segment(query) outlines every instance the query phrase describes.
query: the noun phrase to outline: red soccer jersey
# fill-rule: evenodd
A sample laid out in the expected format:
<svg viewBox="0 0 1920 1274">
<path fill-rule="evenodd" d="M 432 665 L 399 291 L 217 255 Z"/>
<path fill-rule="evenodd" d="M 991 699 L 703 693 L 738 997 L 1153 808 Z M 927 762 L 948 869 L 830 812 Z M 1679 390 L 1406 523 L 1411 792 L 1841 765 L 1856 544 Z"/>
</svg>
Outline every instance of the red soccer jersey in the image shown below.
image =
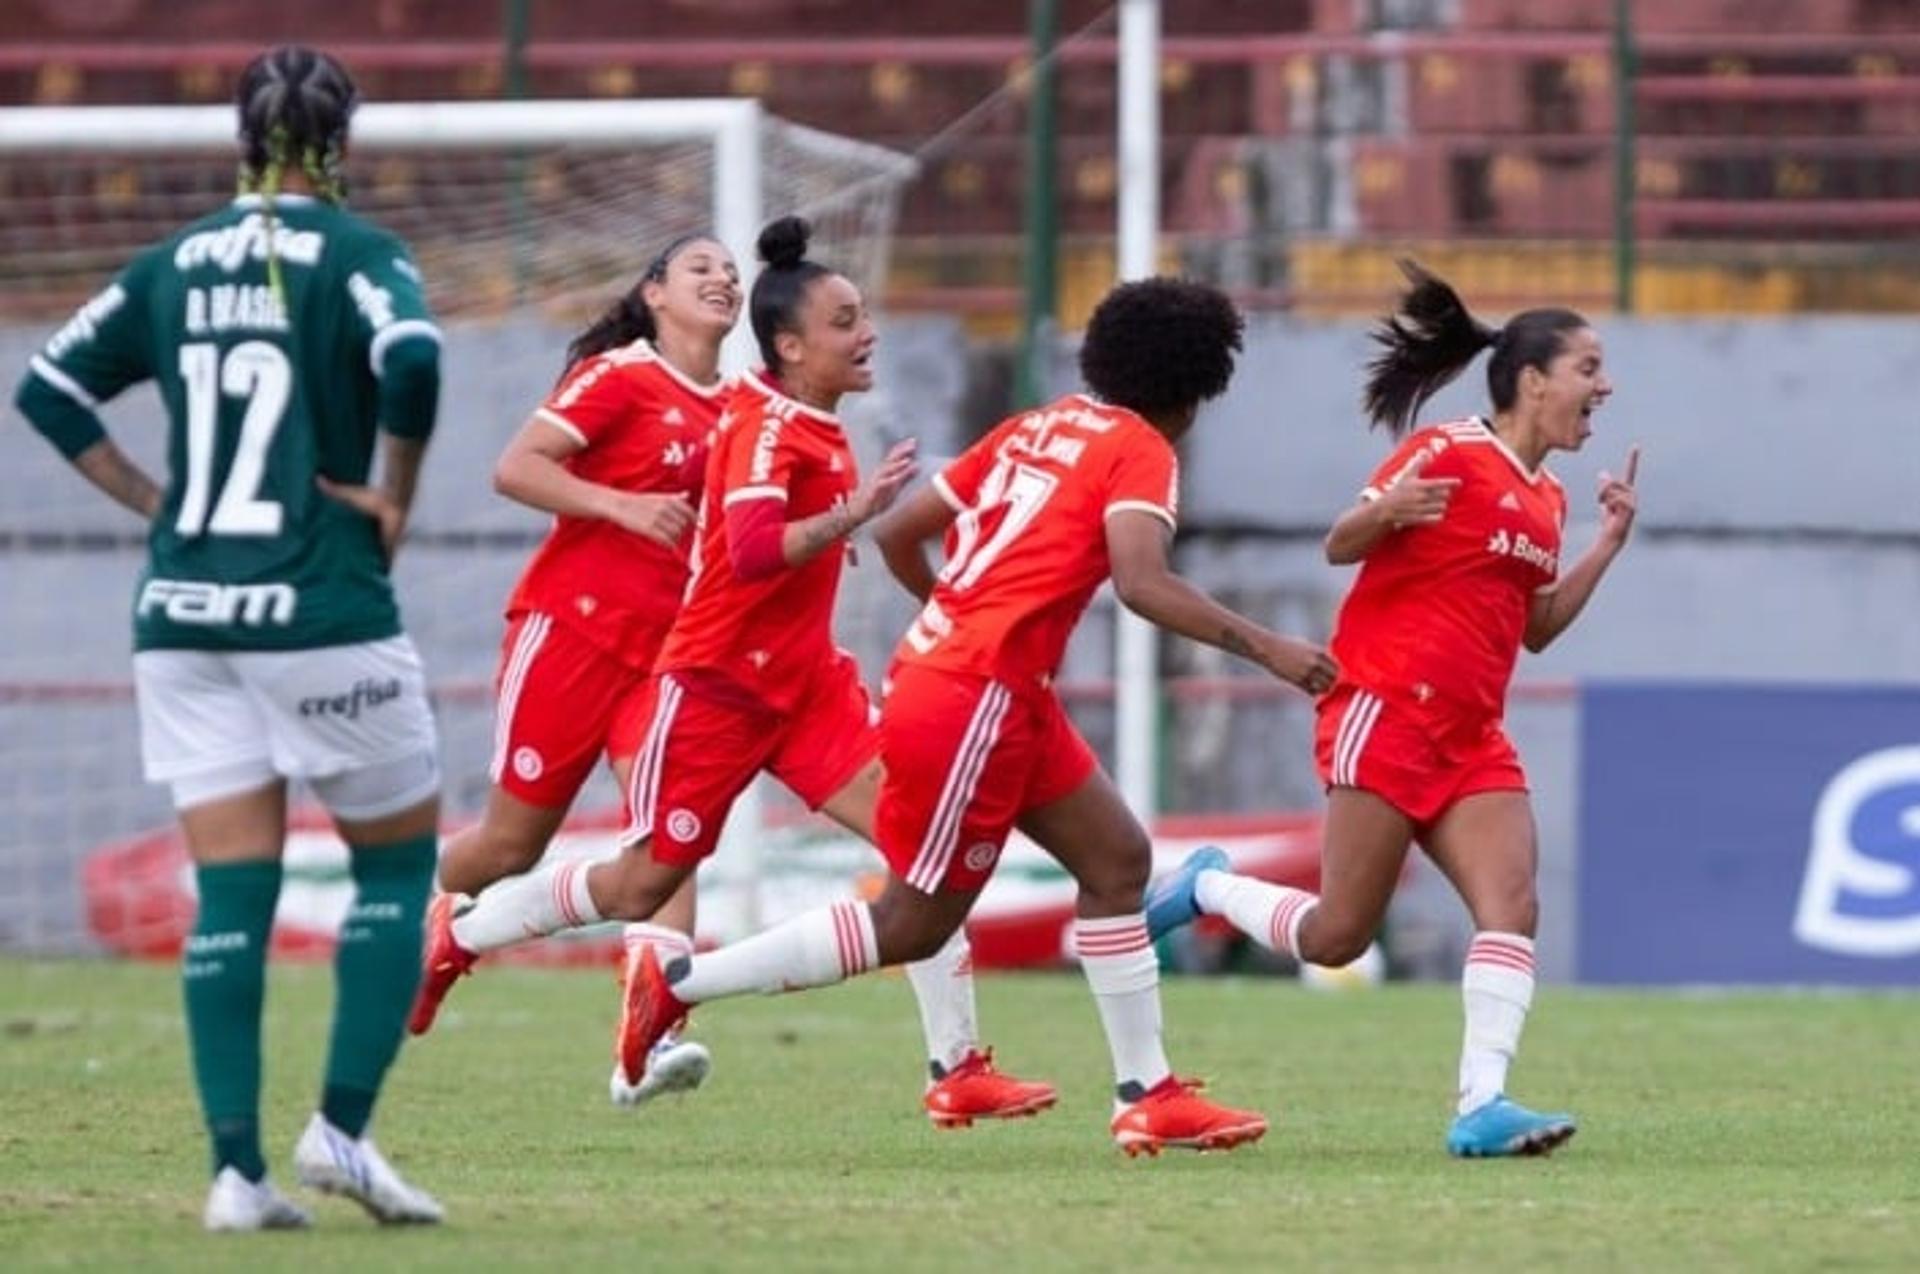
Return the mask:
<svg viewBox="0 0 1920 1274">
<path fill-rule="evenodd" d="M 832 611 L 847 551 L 837 545 L 821 552 L 805 563 L 758 579 L 741 579 L 734 572 L 728 546 L 728 509 L 751 500 L 781 501 L 786 522 L 800 521 L 843 504 L 858 482 L 856 461 L 838 418 L 787 397 L 767 383 L 763 373 L 749 373 L 737 380 L 713 436 L 693 560 L 693 581 L 656 664 L 659 670 L 699 669 L 714 673 L 766 706 L 783 712 L 804 698 L 810 675 L 833 657 Z"/>
<path fill-rule="evenodd" d="M 1131 411 L 1076 394 L 1003 422 L 933 479 L 936 489 L 958 513 L 946 537 L 947 559 L 931 596 L 895 653 L 900 661 L 993 677 L 1013 685 L 1045 684 L 1057 669 L 1072 631 L 1110 568 L 1105 535 L 1105 518 L 1117 511 L 1138 510 L 1163 519 L 1170 528 L 1176 523 L 1178 467 L 1173 448 L 1164 436 Z"/>
<path fill-rule="evenodd" d="M 688 470 L 720 413 L 723 385 L 702 386 L 673 368 L 643 340 L 583 360 L 534 414 L 584 445 L 565 464 L 577 478 L 626 491 L 697 494 L 698 478 Z M 602 648 L 637 666 L 649 666 L 665 627 L 678 611 L 688 574 L 685 548 L 670 550 L 604 520 L 561 516 L 523 573 L 508 605 L 509 614 L 535 609 L 553 615 Z"/>
<path fill-rule="evenodd" d="M 1567 505 L 1564 489 L 1544 467 L 1531 472 L 1480 418 L 1425 427 L 1408 437 L 1376 471 L 1360 497 L 1379 498 L 1421 454 L 1430 458 L 1420 477 L 1460 479 L 1441 522 L 1392 531 L 1371 549 L 1338 615 L 1330 648 L 1344 679 L 1414 708 L 1441 729 L 1499 719 L 1535 593 L 1555 582 Z"/>
</svg>

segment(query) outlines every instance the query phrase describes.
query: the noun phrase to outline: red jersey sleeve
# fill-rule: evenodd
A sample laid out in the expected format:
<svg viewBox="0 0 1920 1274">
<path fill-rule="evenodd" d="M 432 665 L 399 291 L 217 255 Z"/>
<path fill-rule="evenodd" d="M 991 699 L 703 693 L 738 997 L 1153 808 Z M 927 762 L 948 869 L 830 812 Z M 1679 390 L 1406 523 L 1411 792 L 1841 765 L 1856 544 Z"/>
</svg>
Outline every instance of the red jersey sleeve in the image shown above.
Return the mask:
<svg viewBox="0 0 1920 1274">
<path fill-rule="evenodd" d="M 1426 428 L 1409 435 L 1375 470 L 1358 494 L 1362 502 L 1377 499 L 1390 489 L 1424 457 L 1429 463 L 1443 453 L 1449 445 L 1447 438 L 1438 429 Z"/>
<path fill-rule="evenodd" d="M 1178 527 L 1178 462 L 1174 448 L 1159 434 L 1149 428 L 1128 431 L 1115 437 L 1120 440 L 1108 478 L 1102 518 L 1124 511 L 1145 512 L 1161 519 L 1171 528 Z"/>
<path fill-rule="evenodd" d="M 764 499 L 788 502 L 791 483 L 800 457 L 798 449 L 782 437 L 784 422 L 781 415 L 765 411 L 755 420 L 742 422 L 746 430 L 737 443 L 725 449 L 721 485 L 723 507 L 729 509 L 742 502 Z"/>
<path fill-rule="evenodd" d="M 603 355 L 585 360 L 568 374 L 559 387 L 535 411 L 536 417 L 562 430 L 583 446 L 591 446 L 608 429 L 629 415 L 637 405 L 639 384 L 632 378 L 619 374 L 619 364 Z"/>
<path fill-rule="evenodd" d="M 957 513 L 971 507 L 975 502 L 981 486 L 997 459 L 1005 433 L 1017 425 L 1018 418 L 1014 417 L 995 427 L 932 477 L 931 484 L 944 501 Z"/>
</svg>

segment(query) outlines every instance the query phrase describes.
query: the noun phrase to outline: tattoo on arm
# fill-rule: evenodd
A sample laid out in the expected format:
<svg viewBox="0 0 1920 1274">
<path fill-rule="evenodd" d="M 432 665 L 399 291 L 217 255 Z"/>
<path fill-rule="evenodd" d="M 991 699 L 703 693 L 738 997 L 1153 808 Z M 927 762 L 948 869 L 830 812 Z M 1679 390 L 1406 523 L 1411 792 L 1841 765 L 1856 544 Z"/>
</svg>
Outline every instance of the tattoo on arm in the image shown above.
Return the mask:
<svg viewBox="0 0 1920 1274">
<path fill-rule="evenodd" d="M 1245 658 L 1252 659 L 1255 653 L 1254 648 L 1236 628 L 1230 626 L 1222 629 L 1217 643 L 1220 648 L 1229 653 Z"/>
<path fill-rule="evenodd" d="M 844 507 L 838 507 L 795 523 L 792 528 L 795 534 L 793 557 L 795 564 L 809 561 L 836 542 L 850 535 L 858 526 L 851 512 Z"/>
</svg>

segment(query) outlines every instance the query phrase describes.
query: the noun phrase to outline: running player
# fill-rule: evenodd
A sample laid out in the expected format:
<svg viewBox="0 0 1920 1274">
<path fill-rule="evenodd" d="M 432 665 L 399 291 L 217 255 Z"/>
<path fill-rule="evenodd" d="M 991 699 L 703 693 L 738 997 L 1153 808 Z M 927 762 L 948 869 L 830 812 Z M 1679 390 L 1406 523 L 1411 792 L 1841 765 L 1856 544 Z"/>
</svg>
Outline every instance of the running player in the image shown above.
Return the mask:
<svg viewBox="0 0 1920 1274">
<path fill-rule="evenodd" d="M 1171 571 L 1168 554 L 1177 513 L 1176 442 L 1191 428 L 1201 405 L 1227 389 L 1243 322 L 1224 294 L 1198 283 L 1158 279 L 1122 285 L 1103 301 L 1090 320 L 1080 357 L 1089 390 L 1003 422 L 902 506 L 878 533 L 891 570 L 925 605 L 897 649 L 882 716 L 885 772 L 876 822 L 891 876 L 877 901 L 822 908 L 720 951 L 661 965 L 644 959 L 636 1018 L 642 1043 L 681 1021 L 692 1004 L 729 995 L 832 984 L 887 963 L 920 957 L 956 932 L 988 879 L 1015 822 L 1071 871 L 1080 887 L 1072 936 L 1108 1036 L 1116 1083 L 1111 1135 L 1130 1155 L 1175 1147 L 1224 1150 L 1261 1137 L 1268 1126 L 1260 1114 L 1216 1105 L 1172 1072 L 1162 1046 L 1158 967 L 1141 906 L 1151 860 L 1151 844 L 1065 713 L 1051 684 L 1073 630 L 1097 588 L 1110 577 L 1123 604 L 1174 632 L 1248 658 L 1281 679 L 1315 692 L 1332 685 L 1334 665 L 1311 645 L 1271 633 L 1214 602 Z M 925 544 L 946 534 L 946 565 L 934 575 Z"/>
<path fill-rule="evenodd" d="M 421 925 L 434 868 L 441 774 L 419 656 L 402 630 L 389 575 L 438 403 L 440 337 L 405 245 L 344 209 L 342 166 L 357 89 L 340 63 L 308 48 L 284 45 L 260 55 L 241 74 L 237 92 L 243 195 L 141 254 L 34 357 L 16 400 L 22 412 L 97 488 L 150 523 L 150 558 L 134 603 L 135 685 L 147 779 L 169 784 L 195 870 L 199 907 L 181 968 L 193 1069 L 211 1141 L 214 1179 L 202 1217 L 210 1230 L 304 1227 L 310 1218 L 268 1182 L 259 1126 L 261 1012 L 270 932 L 281 883 L 288 779 L 307 781 L 350 848 L 355 897 L 338 939 L 336 1010 L 321 1102 L 293 1151 L 301 1183 L 354 1198 L 382 1222 L 439 1222 L 441 1206 L 395 1174 L 366 1134 L 383 1078 L 397 1053 L 419 969 Z M 130 386 L 155 379 L 169 417 L 169 481 L 160 488 L 106 436 L 95 409 Z M 382 435 L 382 485 L 367 486 L 377 432 Z"/>
<path fill-rule="evenodd" d="M 1573 1116 L 1532 1112 L 1503 1095 L 1533 994 L 1537 845 L 1525 774 L 1502 725 L 1505 697 L 1520 646 L 1539 652 L 1573 622 L 1628 539 L 1636 514 L 1637 447 L 1629 450 L 1621 476 L 1599 475 L 1600 530 L 1596 542 L 1564 573 L 1559 567 L 1567 497 L 1544 463 L 1551 452 L 1579 450 L 1591 433 L 1591 416 L 1611 393 L 1599 338 L 1583 317 L 1565 309 L 1526 310 L 1495 330 L 1474 319 L 1448 284 L 1408 263 L 1411 290 L 1375 334 L 1383 349 L 1370 366 L 1365 398 L 1370 419 L 1404 438 L 1326 537 L 1330 563 L 1363 563 L 1337 619 L 1332 645 L 1342 679 L 1319 703 L 1316 758 L 1328 795 L 1320 895 L 1229 874 L 1222 852 L 1204 848 L 1155 889 L 1148 909 L 1157 929 L 1182 924 L 1198 912 L 1221 915 L 1260 944 L 1315 964 L 1341 965 L 1359 956 L 1382 922 L 1409 845 L 1417 840 L 1460 893 L 1475 926 L 1462 977 L 1465 1022 L 1457 1111 L 1445 1143 L 1452 1154 L 1473 1157 L 1548 1153 L 1576 1132 Z M 1493 413 L 1409 431 L 1421 402 L 1461 372 L 1483 348 L 1493 351 L 1487 374 Z"/>
<path fill-rule="evenodd" d="M 641 723 L 630 715 L 687 583 L 687 534 L 693 524 L 707 435 L 718 420 L 725 390 L 718 371 L 721 345 L 737 318 L 742 297 L 737 266 L 726 248 L 707 234 L 692 233 L 674 239 L 650 262 L 637 283 L 570 344 L 561 382 L 509 443 L 496 468 L 495 485 L 504 495 L 556 516 L 552 531 L 523 573 L 508 603 L 489 798 L 481 821 L 449 839 L 439 867 L 443 891 L 429 907 L 427 961 L 465 971 L 453 913 L 487 885 L 535 866 L 603 752 L 623 790 L 629 780 Z M 662 1092 L 692 1089 L 705 1080 L 712 1059 L 700 1044 L 667 1037 L 658 1046 L 638 1084 L 615 1083 L 610 1094 L 618 1104 L 637 1105 Z M 658 942 L 668 954 L 691 951 L 695 893 L 690 883 L 649 921 L 627 926 L 627 943 Z M 408 1026 L 417 1035 L 429 1029 L 440 1000 L 423 994 Z"/>
<path fill-rule="evenodd" d="M 712 852 L 731 804 L 762 768 L 774 774 L 811 805 L 870 840 L 879 781 L 878 736 L 855 662 L 831 640 L 831 611 L 852 534 L 888 506 L 915 471 L 912 443 L 897 445 L 863 484 L 835 409 L 842 395 L 870 388 L 875 334 L 859 293 L 848 279 L 805 257 L 807 224 L 787 217 L 763 230 L 758 247 L 767 267 L 753 285 L 750 318 L 767 368 L 740 378 L 731 391 L 708 464 L 690 589 L 632 714 L 644 732 L 628 793 L 630 824 L 620 856 L 597 864 L 555 864 L 486 890 L 452 924 L 454 967 L 485 951 L 604 918 L 646 919 L 687 884 L 699 862 Z M 1051 1086 L 1020 1082 L 996 1070 L 977 1042 L 970 954 L 962 934 L 909 968 L 927 1034 L 931 1075 L 925 1108 L 938 1127 L 1034 1113 L 1055 1101 Z M 613 1087 L 638 1083 L 655 1036 L 636 1048 L 629 1018 L 622 1016 Z M 647 943 L 629 948 L 626 985 L 633 990 L 642 962 L 660 963 Z M 421 996 L 438 998 L 458 974 L 430 968 Z"/>
</svg>

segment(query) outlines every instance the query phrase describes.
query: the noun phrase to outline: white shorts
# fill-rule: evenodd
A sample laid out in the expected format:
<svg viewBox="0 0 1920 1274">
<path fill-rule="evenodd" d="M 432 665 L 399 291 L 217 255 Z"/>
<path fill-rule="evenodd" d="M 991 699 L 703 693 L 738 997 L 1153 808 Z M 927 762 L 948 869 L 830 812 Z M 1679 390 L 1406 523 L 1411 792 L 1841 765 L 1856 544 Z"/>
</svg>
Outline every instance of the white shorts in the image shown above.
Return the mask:
<svg viewBox="0 0 1920 1274">
<path fill-rule="evenodd" d="M 319 781 L 425 757 L 432 774 L 409 782 L 424 788 L 411 803 L 427 798 L 437 786 L 437 735 L 427 699 L 422 665 L 411 639 L 403 635 L 378 641 L 306 650 L 229 652 L 162 650 L 139 652 L 133 662 L 145 776 L 150 782 L 174 784 L 177 795 L 192 790 L 203 800 L 247 789 L 275 776 Z"/>
</svg>

